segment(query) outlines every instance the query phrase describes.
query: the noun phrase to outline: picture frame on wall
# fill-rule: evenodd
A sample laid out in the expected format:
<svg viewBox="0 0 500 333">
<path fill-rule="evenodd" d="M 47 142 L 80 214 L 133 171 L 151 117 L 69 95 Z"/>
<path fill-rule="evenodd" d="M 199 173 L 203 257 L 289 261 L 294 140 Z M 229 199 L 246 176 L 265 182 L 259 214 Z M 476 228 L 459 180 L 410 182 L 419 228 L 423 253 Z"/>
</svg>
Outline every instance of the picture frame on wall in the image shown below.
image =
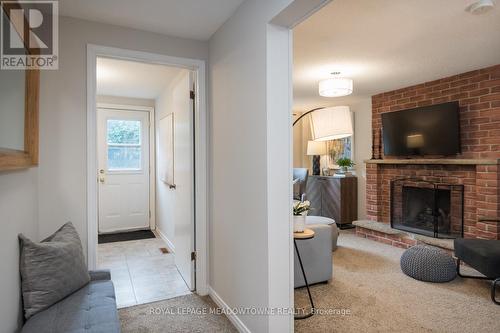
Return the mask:
<svg viewBox="0 0 500 333">
<path fill-rule="evenodd" d="M 171 113 L 166 116 L 160 120 L 159 127 L 159 162 L 158 160 L 159 168 L 159 172 L 160 180 L 171 187 L 173 186 L 175 187 L 174 152 L 174 115 L 175 114 Z"/>
<path fill-rule="evenodd" d="M 39 105 L 40 83 L 40 70 L 35 68 L 4 71 L 0 76 L 0 172 L 29 168 L 38 166 L 39 154 Z M 20 10 L 20 4 L 13 1 L 0 3 L 0 14 L 3 22 L 9 22 L 13 29 L 12 34 L 22 35 L 21 26 L 14 24 L 9 15 L 10 10 Z M 23 41 L 24 51 L 27 56 L 33 56 L 32 50 Z M 29 24 L 25 22 L 25 27 Z"/>
</svg>

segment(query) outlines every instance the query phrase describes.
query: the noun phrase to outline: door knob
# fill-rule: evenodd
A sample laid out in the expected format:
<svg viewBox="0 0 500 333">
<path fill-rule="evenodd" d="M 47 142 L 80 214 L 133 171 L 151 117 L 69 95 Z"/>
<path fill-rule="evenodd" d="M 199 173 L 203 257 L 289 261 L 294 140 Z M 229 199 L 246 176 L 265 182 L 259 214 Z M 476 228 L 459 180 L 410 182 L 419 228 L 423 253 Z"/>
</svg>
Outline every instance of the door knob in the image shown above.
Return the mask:
<svg viewBox="0 0 500 333">
<path fill-rule="evenodd" d="M 103 169 L 101 169 L 100 168 L 99 173 L 98 179 L 100 183 L 105 183 L 105 174 Z"/>
</svg>

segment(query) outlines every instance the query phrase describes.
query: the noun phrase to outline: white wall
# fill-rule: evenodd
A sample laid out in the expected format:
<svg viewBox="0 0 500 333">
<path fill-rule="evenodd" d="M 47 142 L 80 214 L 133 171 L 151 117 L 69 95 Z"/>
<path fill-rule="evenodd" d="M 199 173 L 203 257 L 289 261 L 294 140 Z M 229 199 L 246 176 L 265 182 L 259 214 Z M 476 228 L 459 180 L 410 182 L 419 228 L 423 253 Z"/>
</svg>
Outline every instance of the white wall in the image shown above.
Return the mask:
<svg viewBox="0 0 500 333">
<path fill-rule="evenodd" d="M 179 208 L 180 202 L 179 203 L 178 191 L 171 190 L 161 179 L 161 174 L 162 170 L 157 169 L 156 184 L 156 227 L 163 237 L 167 238 L 170 249 L 175 252 L 175 221 L 176 207 Z M 173 80 L 171 84 L 167 86 L 163 92 L 156 101 L 155 111 L 156 115 L 156 139 L 157 159 L 158 163 L 164 158 L 162 155 L 165 143 L 159 140 L 159 124 L 160 120 L 170 113 L 174 113 L 174 123 L 177 115 L 181 110 L 175 105 L 176 95 L 183 94 L 186 96 L 190 93 L 186 88 L 189 84 L 189 71 L 186 70 L 179 73 L 178 77 Z M 179 145 L 179 136 L 183 133 L 174 130 L 174 143 Z M 174 160 L 175 158 L 175 148 L 174 150 Z M 183 206 L 190 205 L 188 203 Z"/>
<path fill-rule="evenodd" d="M 291 172 L 291 103 L 288 99 L 291 94 L 288 72 L 289 32 L 266 24 L 292 0 L 246 0 L 234 14 L 216 33 L 210 41 L 210 59 L 209 74 L 211 94 L 210 144 L 211 148 L 210 257 L 210 287 L 230 307 L 248 307 L 293 306 L 290 257 L 292 253 L 287 245 L 291 244 L 290 224 Z M 276 316 L 269 318 L 253 315 L 238 315 L 241 325 L 253 332 L 285 332 L 293 330 L 293 321 L 290 317 Z M 277 39 L 266 40 L 270 33 Z M 285 54 L 281 54 L 275 47 L 280 47 Z M 279 59 L 273 56 L 284 55 Z"/>
<path fill-rule="evenodd" d="M 175 38 L 157 34 L 70 18 L 62 17 L 60 21 L 59 44 L 59 71 L 43 71 L 41 76 L 40 121 L 39 214 L 41 237 L 50 234 L 66 221 L 72 220 L 83 239 L 84 253 L 87 253 L 86 190 L 86 49 L 87 43 L 155 53 L 166 55 L 207 60 L 208 54 L 208 44 L 204 42 Z"/>
<path fill-rule="evenodd" d="M 38 172 L 37 167 L 27 170 L 8 172 L 0 172 L 0 254 L 1 259 L 0 266 L 0 333 L 14 333 L 21 324 L 22 313 L 19 268 L 19 257 L 18 232 L 34 240 L 38 240 L 37 213 L 37 186 Z"/>
<path fill-rule="evenodd" d="M 366 167 L 364 160 L 371 158 L 372 138 L 371 122 L 372 118 L 372 111 L 371 96 L 352 105 L 351 108 L 354 112 L 354 123 L 355 127 L 354 132 L 354 160 L 356 164 L 355 168 L 358 179 L 358 219 L 366 219 Z"/>
<path fill-rule="evenodd" d="M 161 180 L 161 170 L 157 167 L 156 174 L 156 228 L 163 237 L 167 239 L 167 244 L 170 250 L 175 252 L 174 239 L 175 228 L 173 218 L 174 220 L 174 198 L 175 192 L 169 189 L 168 185 Z M 160 120 L 173 111 L 172 90 L 169 85 L 157 99 L 155 103 L 155 113 L 156 149 L 158 167 L 163 159 L 162 152 L 164 148 L 164 143 L 159 138 L 159 124 Z"/>
</svg>

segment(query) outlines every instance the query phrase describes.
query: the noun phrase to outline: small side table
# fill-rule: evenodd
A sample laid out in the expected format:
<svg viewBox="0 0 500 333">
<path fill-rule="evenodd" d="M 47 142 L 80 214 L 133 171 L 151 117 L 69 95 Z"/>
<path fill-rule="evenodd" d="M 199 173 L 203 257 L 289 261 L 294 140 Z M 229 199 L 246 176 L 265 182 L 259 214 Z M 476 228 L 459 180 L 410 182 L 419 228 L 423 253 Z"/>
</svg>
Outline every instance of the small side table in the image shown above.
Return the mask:
<svg viewBox="0 0 500 333">
<path fill-rule="evenodd" d="M 313 230 L 305 228 L 303 232 L 294 232 L 294 245 L 297 255 L 302 273 L 306 286 L 311 306 L 311 312 L 303 315 L 295 315 L 294 320 L 300 320 L 308 318 L 314 315 L 315 309 L 309 286 L 303 266 L 299 251 L 297 245 L 296 240 L 302 240 L 314 238 L 315 234 Z"/>
</svg>

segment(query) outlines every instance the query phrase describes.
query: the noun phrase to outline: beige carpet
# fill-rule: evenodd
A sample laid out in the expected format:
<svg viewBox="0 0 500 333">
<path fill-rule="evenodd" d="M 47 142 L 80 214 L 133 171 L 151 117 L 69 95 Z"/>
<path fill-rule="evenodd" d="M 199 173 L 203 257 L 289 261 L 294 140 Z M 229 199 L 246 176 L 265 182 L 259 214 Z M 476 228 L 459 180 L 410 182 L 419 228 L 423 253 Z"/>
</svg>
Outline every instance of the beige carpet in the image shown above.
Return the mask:
<svg viewBox="0 0 500 333">
<path fill-rule="evenodd" d="M 302 332 L 441 332 L 445 333 L 472 332 L 479 333 L 500 332 L 500 307 L 490 301 L 490 281 L 484 281 L 458 278 L 451 282 L 442 284 L 420 282 L 404 275 L 399 269 L 399 259 L 404 250 L 358 237 L 349 232 L 343 232 L 339 238 L 339 248 L 334 253 L 333 279 L 329 283 L 312 286 L 312 291 L 316 307 L 324 311 L 330 309 L 335 314 L 329 315 L 316 315 L 308 319 L 295 322 L 295 332 Z M 296 306 L 307 306 L 307 294 L 305 288 L 295 292 Z"/>
<path fill-rule="evenodd" d="M 222 315 L 210 313 L 210 309 L 217 309 L 217 305 L 208 297 L 201 297 L 193 294 L 163 301 L 125 308 L 119 310 L 119 314 L 122 328 L 122 333 L 168 333 L 201 332 L 236 332 L 236 330 L 226 317 Z M 192 313 L 194 311 L 199 313 Z"/>
</svg>

